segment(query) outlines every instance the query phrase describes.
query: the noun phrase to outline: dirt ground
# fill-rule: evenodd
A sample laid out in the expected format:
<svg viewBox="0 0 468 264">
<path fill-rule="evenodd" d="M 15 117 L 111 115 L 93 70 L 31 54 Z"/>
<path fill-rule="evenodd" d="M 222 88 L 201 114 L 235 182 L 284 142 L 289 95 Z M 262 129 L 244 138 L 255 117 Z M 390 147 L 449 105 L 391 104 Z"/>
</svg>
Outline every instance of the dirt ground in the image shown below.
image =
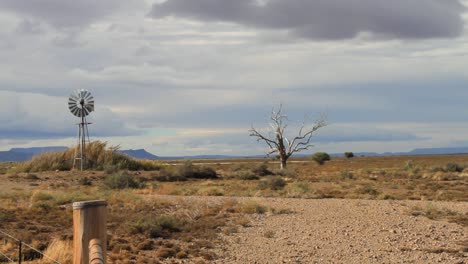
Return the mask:
<svg viewBox="0 0 468 264">
<path fill-rule="evenodd" d="M 415 216 L 410 213 L 415 208 L 428 208 L 448 209 L 464 214 L 468 213 L 468 202 L 385 201 L 365 200 L 342 200 L 336 199 L 314 200 L 274 198 L 247 198 L 277 209 L 287 209 L 285 214 L 268 214 L 253 216 L 250 226 L 243 228 L 237 233 L 222 236 L 225 243 L 218 246 L 218 255 L 222 257 L 213 263 L 468 263 L 468 227 L 442 220 L 435 221 L 423 216 Z"/>
</svg>

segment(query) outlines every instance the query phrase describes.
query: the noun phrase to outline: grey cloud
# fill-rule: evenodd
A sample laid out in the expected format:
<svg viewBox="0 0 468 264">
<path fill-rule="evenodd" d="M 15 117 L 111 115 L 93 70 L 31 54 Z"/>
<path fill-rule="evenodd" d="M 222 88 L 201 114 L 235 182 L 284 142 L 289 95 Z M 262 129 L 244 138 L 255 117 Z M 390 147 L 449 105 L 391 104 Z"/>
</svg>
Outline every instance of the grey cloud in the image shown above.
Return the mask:
<svg viewBox="0 0 468 264">
<path fill-rule="evenodd" d="M 23 34 L 32 35 L 36 34 L 40 34 L 44 32 L 44 30 L 41 26 L 41 24 L 40 22 L 27 19 L 24 19 L 24 20 L 20 22 L 16 30 L 18 33 Z"/>
<path fill-rule="evenodd" d="M 23 0 L 2 0 L 0 3 L 0 9 L 8 10 L 17 13 L 21 15 L 38 19 L 45 21 L 51 25 L 60 28 L 79 27 L 84 26 L 112 13 L 118 9 L 123 7 L 127 7 L 136 3 L 140 3 L 140 1 L 112 0 L 78 0 L 43 0 L 39 1 Z"/>
<path fill-rule="evenodd" d="M 162 3 L 155 3 L 149 15 L 154 18 L 160 18 L 168 16 L 175 16 L 204 21 L 210 21 L 231 22 L 252 27 L 268 29 L 285 30 L 295 36 L 313 39 L 328 39 L 328 40 L 353 38 L 362 32 L 369 32 L 378 37 L 407 39 L 446 38 L 458 37 L 462 32 L 464 24 L 461 16 L 466 7 L 458 0 L 415 0 L 326 0 L 269 0 L 262 4 L 255 0 L 238 0 L 234 1 L 214 0 L 170 0 Z"/>
</svg>

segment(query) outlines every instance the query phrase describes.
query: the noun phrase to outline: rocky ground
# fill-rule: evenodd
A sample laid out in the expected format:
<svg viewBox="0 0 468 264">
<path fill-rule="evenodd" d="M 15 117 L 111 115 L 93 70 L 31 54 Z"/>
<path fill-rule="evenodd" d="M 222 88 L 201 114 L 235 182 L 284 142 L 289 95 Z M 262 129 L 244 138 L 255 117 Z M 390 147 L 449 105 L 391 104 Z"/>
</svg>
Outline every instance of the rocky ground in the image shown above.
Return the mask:
<svg viewBox="0 0 468 264">
<path fill-rule="evenodd" d="M 253 217 L 251 224 L 235 233 L 224 235 L 224 242 L 217 250 L 220 258 L 213 263 L 468 263 L 468 228 L 445 220 L 431 220 L 424 216 L 415 216 L 410 213 L 415 207 L 426 208 L 449 209 L 464 214 L 468 213 L 468 203 L 464 202 L 389 201 L 328 199 L 320 200 L 265 198 L 251 198 L 261 204 L 277 209 L 286 209 L 291 213 L 257 215 Z"/>
</svg>

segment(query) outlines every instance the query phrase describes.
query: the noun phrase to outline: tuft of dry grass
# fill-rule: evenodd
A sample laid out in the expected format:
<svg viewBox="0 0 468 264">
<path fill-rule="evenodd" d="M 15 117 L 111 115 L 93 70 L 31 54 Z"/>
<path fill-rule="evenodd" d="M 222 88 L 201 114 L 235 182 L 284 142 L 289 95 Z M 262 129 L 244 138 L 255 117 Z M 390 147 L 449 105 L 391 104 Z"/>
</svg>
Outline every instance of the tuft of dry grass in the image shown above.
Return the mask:
<svg viewBox="0 0 468 264">
<path fill-rule="evenodd" d="M 63 240 L 56 238 L 54 238 L 45 251 L 44 254 L 52 259 L 53 259 L 61 263 L 72 263 L 73 257 L 73 241 L 71 240 Z M 48 259 L 43 259 L 46 260 Z"/>
</svg>

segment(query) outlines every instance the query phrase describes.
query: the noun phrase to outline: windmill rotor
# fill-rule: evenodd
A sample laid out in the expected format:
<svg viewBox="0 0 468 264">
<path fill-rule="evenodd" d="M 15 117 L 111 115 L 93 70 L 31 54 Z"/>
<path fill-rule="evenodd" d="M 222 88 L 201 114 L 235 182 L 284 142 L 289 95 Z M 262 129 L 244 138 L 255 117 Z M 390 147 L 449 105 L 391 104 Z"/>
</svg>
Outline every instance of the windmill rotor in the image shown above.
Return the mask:
<svg viewBox="0 0 468 264">
<path fill-rule="evenodd" d="M 80 89 L 75 91 L 70 95 L 68 102 L 68 105 L 70 112 L 74 115 L 78 117 L 83 117 L 87 116 L 92 112 L 94 111 L 94 98 L 90 92 L 84 89 Z"/>
</svg>

